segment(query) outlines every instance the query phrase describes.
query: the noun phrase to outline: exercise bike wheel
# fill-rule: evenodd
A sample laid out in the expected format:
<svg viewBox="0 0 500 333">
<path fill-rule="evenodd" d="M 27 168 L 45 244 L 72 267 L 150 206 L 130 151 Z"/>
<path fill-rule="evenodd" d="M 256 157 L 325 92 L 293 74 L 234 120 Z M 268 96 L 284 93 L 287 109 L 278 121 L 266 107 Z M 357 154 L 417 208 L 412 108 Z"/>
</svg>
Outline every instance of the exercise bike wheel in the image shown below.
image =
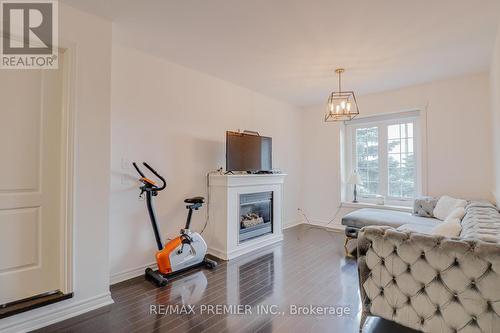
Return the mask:
<svg viewBox="0 0 500 333">
<path fill-rule="evenodd" d="M 206 258 L 205 258 L 203 262 L 206 268 L 211 269 L 215 269 L 217 266 L 217 262 L 213 260 Z"/>
<path fill-rule="evenodd" d="M 145 278 L 150 281 L 154 283 L 157 287 L 162 287 L 168 284 L 168 279 L 164 277 L 161 273 L 150 268 L 145 269 Z"/>
</svg>

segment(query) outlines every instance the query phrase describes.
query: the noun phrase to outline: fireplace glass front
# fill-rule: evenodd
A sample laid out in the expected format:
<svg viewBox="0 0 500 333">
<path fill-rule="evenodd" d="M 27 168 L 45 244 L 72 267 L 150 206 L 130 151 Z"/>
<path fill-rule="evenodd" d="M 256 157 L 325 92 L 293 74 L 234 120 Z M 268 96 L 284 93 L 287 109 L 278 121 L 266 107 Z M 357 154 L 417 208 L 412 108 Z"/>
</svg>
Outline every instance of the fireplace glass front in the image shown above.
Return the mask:
<svg viewBox="0 0 500 333">
<path fill-rule="evenodd" d="M 273 233 L 273 191 L 268 192 L 251 193 L 245 194 L 240 194 L 240 205 L 239 210 L 240 214 L 239 227 L 239 243 L 265 235 Z"/>
</svg>

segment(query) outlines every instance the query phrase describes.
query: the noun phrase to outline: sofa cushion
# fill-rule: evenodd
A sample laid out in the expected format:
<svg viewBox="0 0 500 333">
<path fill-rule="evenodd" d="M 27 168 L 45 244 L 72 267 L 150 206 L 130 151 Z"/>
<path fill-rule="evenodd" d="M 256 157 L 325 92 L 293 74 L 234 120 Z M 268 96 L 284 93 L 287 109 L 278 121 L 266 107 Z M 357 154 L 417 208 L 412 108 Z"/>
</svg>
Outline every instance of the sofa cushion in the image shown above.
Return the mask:
<svg viewBox="0 0 500 333">
<path fill-rule="evenodd" d="M 407 232 L 415 232 L 427 234 L 432 234 L 432 230 L 435 228 L 436 224 L 435 224 L 431 225 L 413 224 L 406 224 L 397 228 L 398 231 Z M 437 224 L 438 226 L 440 223 Z"/>
<path fill-rule="evenodd" d="M 433 212 L 434 216 L 435 217 L 441 220 L 445 220 L 447 217 L 455 208 L 460 207 L 464 207 L 467 205 L 467 201 L 462 199 L 458 199 L 447 196 L 442 196 L 438 200 Z"/>
<path fill-rule="evenodd" d="M 431 232 L 434 235 L 438 235 L 446 237 L 458 237 L 460 234 L 462 227 L 461 229 L 460 219 L 456 218 L 446 218 L 445 222 L 437 224 L 436 227 L 433 228 Z"/>
<path fill-rule="evenodd" d="M 349 213 L 342 218 L 342 224 L 346 226 L 360 228 L 373 225 L 380 226 L 390 226 L 395 228 L 407 224 L 414 224 L 430 226 L 435 226 L 437 220 L 433 218 L 430 218 L 415 216 L 408 212 L 370 208 L 363 208 Z"/>
<path fill-rule="evenodd" d="M 460 236 L 462 238 L 466 238 L 479 239 L 487 242 L 500 243 L 500 214 L 496 207 L 490 203 L 484 202 L 471 202 L 466 208 L 466 214 L 461 223 L 462 225 L 462 230 Z"/>
</svg>

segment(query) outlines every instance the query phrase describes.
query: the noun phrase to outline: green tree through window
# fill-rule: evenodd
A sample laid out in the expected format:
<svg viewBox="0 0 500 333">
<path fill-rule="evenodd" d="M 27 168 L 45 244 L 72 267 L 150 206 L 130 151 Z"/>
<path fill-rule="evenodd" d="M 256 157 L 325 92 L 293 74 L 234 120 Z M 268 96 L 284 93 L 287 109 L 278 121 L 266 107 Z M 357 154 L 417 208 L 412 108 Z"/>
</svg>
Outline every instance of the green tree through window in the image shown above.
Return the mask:
<svg viewBox="0 0 500 333">
<path fill-rule="evenodd" d="M 366 198 L 375 197 L 378 193 L 390 199 L 401 200 L 409 200 L 417 195 L 416 181 L 415 130 L 415 123 L 413 119 L 399 122 L 387 121 L 364 126 L 353 127 L 353 152 L 355 156 L 350 160 L 354 163 L 353 167 L 359 174 L 363 183 L 358 189 L 359 195 Z"/>
<path fill-rule="evenodd" d="M 415 196 L 415 167 L 413 127 L 413 123 L 401 123 L 403 124 L 388 125 L 388 193 L 390 197 L 411 198 Z"/>
<path fill-rule="evenodd" d="M 360 195 L 373 196 L 378 193 L 379 179 L 378 132 L 378 127 L 370 127 L 368 128 L 360 128 L 356 129 L 356 168 L 364 184 L 360 186 Z"/>
</svg>

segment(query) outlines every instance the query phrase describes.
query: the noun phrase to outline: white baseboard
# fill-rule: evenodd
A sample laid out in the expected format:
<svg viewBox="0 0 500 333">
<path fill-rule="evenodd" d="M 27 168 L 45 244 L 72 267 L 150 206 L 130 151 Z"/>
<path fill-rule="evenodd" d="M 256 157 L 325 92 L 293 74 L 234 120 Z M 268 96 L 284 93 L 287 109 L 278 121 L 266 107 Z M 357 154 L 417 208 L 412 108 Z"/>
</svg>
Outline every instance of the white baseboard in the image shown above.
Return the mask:
<svg viewBox="0 0 500 333">
<path fill-rule="evenodd" d="M 214 248 L 215 247 L 209 247 L 207 250 L 207 254 L 211 255 L 215 257 L 226 261 L 229 260 L 228 258 L 222 250 Z"/>
<path fill-rule="evenodd" d="M 288 223 L 285 223 L 283 226 L 283 230 L 285 230 L 299 225 L 304 223 L 304 221 L 303 220 L 299 220 L 297 221 L 292 221 Z"/>
<path fill-rule="evenodd" d="M 38 314 L 30 316 L 28 319 L 20 313 L 21 318 L 12 321 L 10 320 L 4 325 L 0 324 L 0 332 L 5 333 L 12 333 L 27 332 L 51 325 L 56 323 L 79 315 L 114 303 L 109 292 L 96 296 L 81 301 L 71 302 L 71 299 L 45 307 L 33 310 L 31 310 Z M 12 319 L 10 317 L 4 320 Z"/>
<path fill-rule="evenodd" d="M 332 223 L 328 224 L 329 222 L 328 221 L 314 220 L 310 220 L 310 223 L 302 223 L 305 225 L 309 225 L 315 227 L 337 232 L 343 232 L 345 231 L 345 227 L 344 225 L 336 224 Z"/>
<path fill-rule="evenodd" d="M 345 226 L 341 225 L 314 225 L 314 226 L 328 230 L 337 232 L 341 232 L 344 233 L 345 231 Z"/>
<path fill-rule="evenodd" d="M 146 268 L 151 268 L 155 270 L 157 269 L 157 267 L 156 263 L 152 263 L 145 265 L 130 269 L 117 273 L 112 274 L 110 277 L 110 283 L 111 285 L 134 278 L 138 276 L 140 276 L 144 274 Z"/>
<path fill-rule="evenodd" d="M 300 225 L 308 225 L 310 226 L 324 229 L 337 232 L 344 232 L 345 230 L 345 226 L 343 225 L 335 224 L 331 223 L 329 224 L 328 225 L 329 221 L 315 220 L 310 220 L 309 223 L 308 223 L 304 221 L 297 222 L 293 224 L 287 225 L 283 228 L 286 229 L 291 228 Z"/>
</svg>

